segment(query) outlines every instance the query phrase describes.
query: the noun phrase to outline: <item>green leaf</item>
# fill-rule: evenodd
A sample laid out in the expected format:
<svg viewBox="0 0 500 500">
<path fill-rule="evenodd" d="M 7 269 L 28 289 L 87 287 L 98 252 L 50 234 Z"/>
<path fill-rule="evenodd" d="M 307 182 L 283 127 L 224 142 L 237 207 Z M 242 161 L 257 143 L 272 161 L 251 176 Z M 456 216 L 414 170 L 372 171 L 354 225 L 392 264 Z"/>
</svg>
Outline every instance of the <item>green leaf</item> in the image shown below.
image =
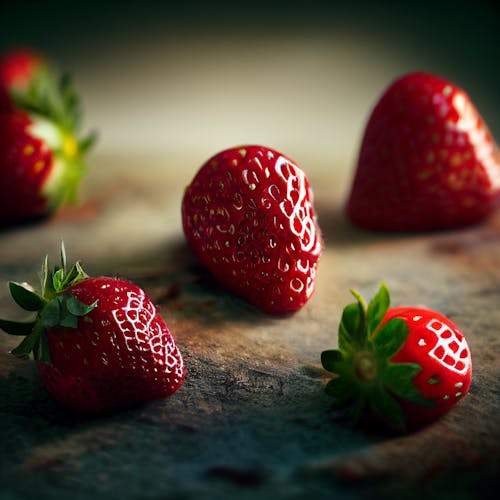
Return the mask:
<svg viewBox="0 0 500 500">
<path fill-rule="evenodd" d="M 88 305 L 82 302 L 76 297 L 70 294 L 69 294 L 65 296 L 66 298 L 66 306 L 68 310 L 72 315 L 77 316 L 84 316 L 94 309 L 97 305 L 98 301 L 96 300 L 93 304 Z"/>
<path fill-rule="evenodd" d="M 95 131 L 91 131 L 90 133 L 78 142 L 79 150 L 80 150 L 82 154 L 84 154 L 90 150 L 98 139 L 98 133 Z"/>
<path fill-rule="evenodd" d="M 404 344 L 409 334 L 409 330 L 408 326 L 404 320 L 400 318 L 393 318 L 383 325 L 383 326 L 376 334 L 373 340 L 373 345 L 378 358 L 390 359 Z"/>
<path fill-rule="evenodd" d="M 81 113 L 78 95 L 69 74 L 65 74 L 59 77 L 49 66 L 45 65 L 38 69 L 31 81 L 27 91 L 13 91 L 12 97 L 17 107 L 29 112 L 35 113 L 43 116 L 58 124 L 59 126 L 72 133 L 76 130 L 80 123 L 80 117 Z"/>
<path fill-rule="evenodd" d="M 42 311 L 40 317 L 42 325 L 49 328 L 55 327 L 78 328 L 78 317 L 84 316 L 93 309 L 97 305 L 97 301 L 90 305 L 86 305 L 70 294 L 60 295 L 48 303 Z"/>
<path fill-rule="evenodd" d="M 368 336 L 370 337 L 374 331 L 375 332 L 385 315 L 390 305 L 390 299 L 389 292 L 386 285 L 382 283 L 378 291 L 369 303 L 367 311 L 367 322 Z"/>
<path fill-rule="evenodd" d="M 343 360 L 343 355 L 341 351 L 337 350 L 326 350 L 321 353 L 321 358 L 322 366 L 327 370 L 334 373 L 339 374 L 339 365 Z"/>
<path fill-rule="evenodd" d="M 36 359 L 35 351 L 37 350 L 37 345 L 40 339 L 40 335 L 43 329 L 40 323 L 37 323 L 30 334 L 24 338 L 20 344 L 10 352 L 15 356 L 24 359 Z"/>
<path fill-rule="evenodd" d="M 12 354 L 21 359 L 34 359 L 34 353 L 33 351 L 38 339 L 33 335 L 25 337 L 21 343 L 11 351 Z"/>
<path fill-rule="evenodd" d="M 325 391 L 328 395 L 332 396 L 335 400 L 335 407 L 340 408 L 347 406 L 355 400 L 359 393 L 356 386 L 347 379 L 342 377 L 337 377 L 330 380 L 326 386 Z"/>
<path fill-rule="evenodd" d="M 70 312 L 68 308 L 68 296 L 63 295 L 58 297 L 60 304 L 60 314 L 59 323 L 57 326 L 72 328 L 76 328 L 78 325 L 78 321 L 77 317 Z"/>
<path fill-rule="evenodd" d="M 62 290 L 64 290 L 70 286 L 88 277 L 88 276 L 85 272 L 81 266 L 80 262 L 76 262 L 71 268 L 65 277 L 62 286 Z"/>
<path fill-rule="evenodd" d="M 56 292 L 60 292 L 62 289 L 62 285 L 64 278 L 64 269 L 60 268 L 59 267 L 52 275 L 52 280 L 53 286 Z"/>
<path fill-rule="evenodd" d="M 370 393 L 370 408 L 379 415 L 393 427 L 398 430 L 403 431 L 406 429 L 406 425 L 404 412 L 400 404 L 389 394 L 381 387 L 378 387 Z"/>
<path fill-rule="evenodd" d="M 363 297 L 356 290 L 352 289 L 350 289 L 351 294 L 355 297 L 362 311 L 363 315 L 366 313 L 366 305 Z"/>
<path fill-rule="evenodd" d="M 63 274 L 66 274 L 67 266 L 67 262 L 65 246 L 63 239 L 61 242 L 60 256 L 61 266 L 62 271 L 63 269 Z"/>
<path fill-rule="evenodd" d="M 411 402 L 419 405 L 428 407 L 435 406 L 435 402 L 424 398 L 416 386 L 414 385 L 413 380 L 415 377 L 422 369 L 418 364 L 410 363 L 390 363 L 384 374 L 384 384 L 391 392 L 400 397 Z"/>
<path fill-rule="evenodd" d="M 15 348 L 10 352 L 17 357 L 24 359 L 32 359 L 50 362 L 50 353 L 47 336 L 41 323 L 37 322 L 31 333 L 23 339 L 23 341 Z"/>
<path fill-rule="evenodd" d="M 76 261 L 75 266 L 76 267 L 78 271 L 78 275 L 81 276 L 81 279 L 87 278 L 88 276 L 88 274 L 84 271 L 80 261 Z"/>
<path fill-rule="evenodd" d="M 78 275 L 77 267 L 74 264 L 70 269 L 65 275 L 63 280 L 61 284 L 61 291 L 65 290 L 66 288 L 72 284 L 73 280 L 75 280 Z"/>
<path fill-rule="evenodd" d="M 0 329 L 4 330 L 7 333 L 12 335 L 23 336 L 29 335 L 32 331 L 35 325 L 35 321 L 27 322 L 19 322 L 0 319 Z"/>
<path fill-rule="evenodd" d="M 19 306 L 20 305 L 23 309 L 30 311 L 38 311 L 44 306 L 46 302 L 43 297 L 42 297 L 35 292 L 26 284 L 22 284 L 11 281 L 9 284 L 10 291 L 13 298 Z"/>
<path fill-rule="evenodd" d="M 67 73 L 62 75 L 59 81 L 59 93 L 62 103 L 63 115 L 63 119 L 62 123 L 71 131 L 75 130 L 80 125 L 80 115 L 81 115 L 78 95 L 74 86 L 71 76 Z"/>
<path fill-rule="evenodd" d="M 40 273 L 40 281 L 42 294 L 45 298 L 46 294 L 47 288 L 47 283 L 49 274 L 48 259 L 48 255 L 46 255 L 44 261 L 43 261 Z"/>
<path fill-rule="evenodd" d="M 40 332 L 39 339 L 36 346 L 37 352 L 36 350 L 35 358 L 36 360 L 45 362 L 50 364 L 51 359 L 50 354 L 50 350 L 47 336 L 46 331 L 42 329 Z"/>
<path fill-rule="evenodd" d="M 348 304 L 344 309 L 339 327 L 338 340 L 340 350 L 347 352 L 351 352 L 358 347 L 361 347 L 359 340 L 360 335 L 359 332 L 363 327 L 363 312 L 358 303 Z"/>
<path fill-rule="evenodd" d="M 59 326 L 61 321 L 61 304 L 60 297 L 57 298 L 49 302 L 42 311 L 40 317 L 42 323 L 44 327 L 52 327 Z"/>
</svg>

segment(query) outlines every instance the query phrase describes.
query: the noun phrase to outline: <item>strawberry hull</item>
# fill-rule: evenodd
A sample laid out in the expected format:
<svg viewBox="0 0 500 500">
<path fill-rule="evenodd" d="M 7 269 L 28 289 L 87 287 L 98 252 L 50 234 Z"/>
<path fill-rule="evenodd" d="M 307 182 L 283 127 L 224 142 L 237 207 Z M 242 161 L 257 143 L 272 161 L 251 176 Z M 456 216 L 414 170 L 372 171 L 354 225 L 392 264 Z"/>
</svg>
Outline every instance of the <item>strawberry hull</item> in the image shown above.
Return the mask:
<svg viewBox="0 0 500 500">
<path fill-rule="evenodd" d="M 259 146 L 245 146 L 226 150 L 211 158 L 203 165 L 186 191 L 182 205 L 183 226 L 188 243 L 202 263 L 231 291 L 253 304 L 262 311 L 274 314 L 290 313 L 300 309 L 309 299 L 313 292 L 317 263 L 321 253 L 322 242 L 312 203 L 312 193 L 307 179 L 302 171 L 289 158 L 271 149 Z"/>
</svg>

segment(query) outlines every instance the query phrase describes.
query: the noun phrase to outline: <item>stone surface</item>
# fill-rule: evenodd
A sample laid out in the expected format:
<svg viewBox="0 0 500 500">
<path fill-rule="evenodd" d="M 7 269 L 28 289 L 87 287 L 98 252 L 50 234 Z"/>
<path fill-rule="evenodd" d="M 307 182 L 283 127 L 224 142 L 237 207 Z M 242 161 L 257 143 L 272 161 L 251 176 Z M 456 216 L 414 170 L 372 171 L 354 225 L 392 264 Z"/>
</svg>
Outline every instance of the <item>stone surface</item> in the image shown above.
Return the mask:
<svg viewBox="0 0 500 500">
<path fill-rule="evenodd" d="M 48 221 L 0 232 L 0 280 L 34 281 L 45 252 L 56 260 L 60 238 L 64 238 L 70 259 L 81 258 L 90 274 L 116 274 L 138 283 L 159 306 L 186 359 L 188 375 L 184 386 L 172 397 L 110 416 L 92 419 L 70 413 L 52 401 L 41 387 L 35 366 L 8 355 L 16 340 L 0 332 L 0 497 L 7 499 L 100 499 L 116 495 L 123 499 L 206 498 L 399 498 L 476 498 L 496 495 L 500 452 L 499 403 L 500 245 L 500 213 L 483 225 L 458 231 L 419 235 L 385 235 L 364 233 L 348 225 L 341 212 L 349 179 L 322 168 L 311 179 L 326 247 L 319 266 L 316 294 L 303 310 L 286 318 L 267 317 L 225 291 L 201 268 L 184 243 L 180 222 L 180 205 L 183 189 L 194 173 L 189 159 L 177 158 L 175 170 L 168 169 L 161 158 L 100 157 L 85 187 L 81 207 L 65 210 Z M 441 420 L 417 433 L 395 436 L 376 428 L 352 428 L 342 413 L 333 410 L 323 388 L 328 379 L 319 362 L 320 351 L 336 346 L 338 322 L 351 287 L 370 297 L 383 279 L 390 287 L 394 305 L 424 305 L 440 311 L 457 323 L 468 338 L 473 360 L 473 383 L 469 395 Z M 22 318 L 8 295 L 7 285 L 0 286 L 0 316 Z M 132 167 L 139 161 L 142 166 L 140 173 Z"/>
</svg>

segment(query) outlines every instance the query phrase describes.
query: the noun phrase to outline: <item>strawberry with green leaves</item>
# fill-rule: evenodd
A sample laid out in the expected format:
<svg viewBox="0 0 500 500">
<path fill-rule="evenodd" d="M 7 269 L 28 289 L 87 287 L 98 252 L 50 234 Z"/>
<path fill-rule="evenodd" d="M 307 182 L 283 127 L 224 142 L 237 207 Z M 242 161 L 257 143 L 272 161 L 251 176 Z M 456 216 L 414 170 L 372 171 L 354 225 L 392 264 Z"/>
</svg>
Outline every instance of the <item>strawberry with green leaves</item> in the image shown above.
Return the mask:
<svg viewBox="0 0 500 500">
<path fill-rule="evenodd" d="M 389 308 L 390 298 L 386 286 L 382 285 L 367 307 L 362 297 L 356 292 L 352 292 L 357 301 L 344 309 L 339 329 L 337 349 L 323 351 L 321 357 L 323 368 L 337 375 L 326 385 L 326 392 L 335 398 L 336 407 L 351 407 L 356 420 L 365 412 L 375 415 L 390 426 L 398 430 L 415 429 L 435 421 L 467 394 L 471 381 L 471 355 L 464 336 L 457 326 L 443 315 L 427 308 L 405 307 Z"/>
<path fill-rule="evenodd" d="M 59 76 L 43 59 L 30 53 L 17 53 L 4 56 L 0 61 L 0 227 L 32 220 L 51 214 L 66 202 L 75 202 L 78 186 L 86 171 L 85 155 L 94 141 L 94 134 L 79 138 L 81 111 L 78 96 L 68 75 Z"/>
<path fill-rule="evenodd" d="M 353 223 L 365 229 L 377 231 L 425 231 L 459 227 L 483 221 L 497 208 L 500 192 L 500 152 L 485 123 L 465 92 L 446 79 L 424 72 L 415 72 L 400 77 L 386 90 L 373 110 L 366 127 L 359 155 L 357 167 L 347 205 L 347 215 Z"/>
<path fill-rule="evenodd" d="M 10 334 L 25 337 L 12 353 L 18 357 L 34 359 L 38 365 L 43 386 L 61 403 L 77 411 L 95 413 L 109 412 L 150 400 L 168 397 L 181 386 L 185 377 L 185 368 L 181 354 L 165 322 L 144 291 L 128 281 L 110 277 L 88 277 L 78 262 L 68 269 L 63 246 L 60 266 L 49 272 L 47 258 L 44 262 L 41 274 L 41 289 L 40 294 L 26 283 L 10 282 L 10 290 L 15 301 L 23 308 L 33 313 L 34 317 L 28 322 L 0 320 L 0 328 Z"/>
<path fill-rule="evenodd" d="M 202 166 L 185 192 L 182 204 L 182 217 L 184 232 L 191 248 L 212 274 L 230 290 L 266 312 L 274 314 L 290 313 L 298 310 L 308 301 L 314 290 L 317 263 L 322 250 L 322 241 L 313 205 L 313 195 L 307 178 L 304 173 L 291 159 L 276 151 L 262 146 L 250 145 L 225 150 L 212 157 Z"/>
</svg>

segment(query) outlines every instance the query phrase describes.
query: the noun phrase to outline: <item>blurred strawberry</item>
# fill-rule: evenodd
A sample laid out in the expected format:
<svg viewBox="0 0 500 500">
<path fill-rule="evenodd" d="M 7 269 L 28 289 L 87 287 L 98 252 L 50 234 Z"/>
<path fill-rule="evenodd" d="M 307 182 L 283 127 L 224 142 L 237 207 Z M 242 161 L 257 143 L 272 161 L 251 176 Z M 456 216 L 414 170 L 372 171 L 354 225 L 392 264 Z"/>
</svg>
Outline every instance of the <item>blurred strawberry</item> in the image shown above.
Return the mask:
<svg viewBox="0 0 500 500">
<path fill-rule="evenodd" d="M 380 231 L 423 231 L 457 227 L 482 221 L 495 209 L 500 191 L 500 153 L 486 125 L 466 94 L 451 82 L 428 73 L 416 72 L 403 76 L 390 85 L 375 107 L 367 124 L 359 156 L 357 169 L 347 205 L 347 213 L 352 222 L 366 229 Z"/>
<path fill-rule="evenodd" d="M 25 49 L 9 52 L 0 58 L 0 85 L 10 90 L 14 89 L 20 91 L 27 91 L 31 83 L 36 76 L 37 71 L 42 70 L 46 65 L 41 55 L 30 49 Z"/>
<path fill-rule="evenodd" d="M 84 157 L 94 140 L 94 133 L 82 138 L 78 137 L 81 113 L 78 97 L 68 75 L 58 78 L 53 70 L 38 56 L 30 52 L 19 52 L 5 55 L 0 62 L 0 227 L 31 220 L 52 213 L 65 202 L 75 202 L 78 185 L 86 171 Z"/>
</svg>

